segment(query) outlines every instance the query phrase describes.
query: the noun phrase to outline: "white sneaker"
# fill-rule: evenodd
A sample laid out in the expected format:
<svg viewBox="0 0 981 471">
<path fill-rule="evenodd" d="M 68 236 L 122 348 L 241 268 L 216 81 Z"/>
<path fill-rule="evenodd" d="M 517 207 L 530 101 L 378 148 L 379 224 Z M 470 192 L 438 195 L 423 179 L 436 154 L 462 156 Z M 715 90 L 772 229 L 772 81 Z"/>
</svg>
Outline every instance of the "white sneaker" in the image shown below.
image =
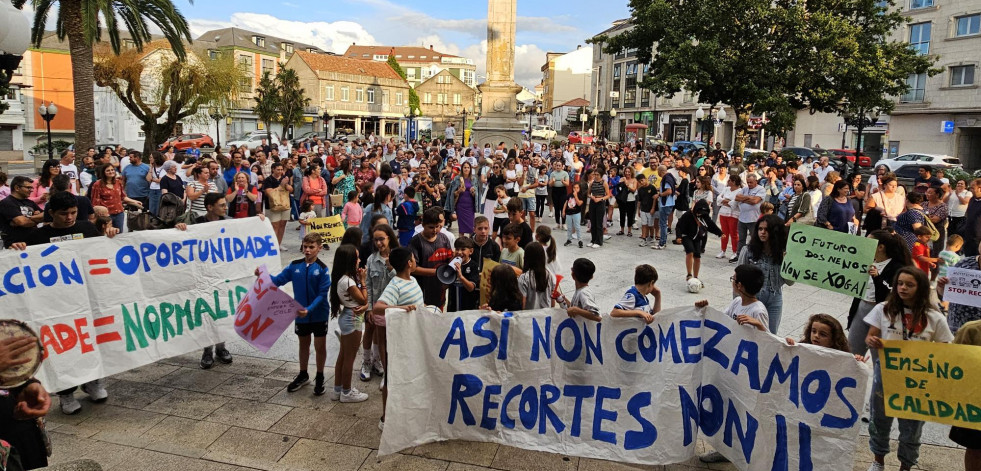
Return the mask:
<svg viewBox="0 0 981 471">
<path fill-rule="evenodd" d="M 91 400 L 94 402 L 99 403 L 106 401 L 108 397 L 108 393 L 104 386 L 104 379 L 99 379 L 82 385 L 81 387 L 82 391 L 89 395 Z"/>
<path fill-rule="evenodd" d="M 647 246 L 648 242 L 646 238 L 641 238 L 641 240 L 639 244 L 637 244 L 641 247 Z"/>
<path fill-rule="evenodd" d="M 372 367 L 376 375 L 383 377 L 385 373 L 385 369 L 380 359 L 376 358 L 373 360 Z"/>
<path fill-rule="evenodd" d="M 328 391 L 327 389 L 327 394 L 328 398 L 332 401 L 339 401 L 341 398 L 342 394 L 340 391 L 336 391 L 333 387 L 329 387 Z"/>
<path fill-rule="evenodd" d="M 348 393 L 342 393 L 339 399 L 341 403 L 354 403 L 363 402 L 367 400 L 369 396 L 365 393 L 361 392 L 355 388 L 352 387 Z"/>
<path fill-rule="evenodd" d="M 364 381 L 369 381 L 371 378 L 371 367 L 372 365 L 370 355 L 364 357 L 360 370 L 359 380 Z"/>
<path fill-rule="evenodd" d="M 81 409 L 81 405 L 74 396 L 73 392 L 73 394 L 59 395 L 60 403 L 60 407 L 63 414 L 68 415 L 73 415 L 78 413 Z"/>
<path fill-rule="evenodd" d="M 884 471 L 886 467 L 882 464 L 875 462 L 873 462 L 868 469 L 868 471 Z"/>
<path fill-rule="evenodd" d="M 598 244 L 592 244 L 591 247 L 594 248 L 601 248 L 602 246 Z"/>
<path fill-rule="evenodd" d="M 383 431 L 384 429 L 384 420 L 379 420 L 378 425 L 379 430 Z"/>
<path fill-rule="evenodd" d="M 663 247 L 659 245 L 657 241 L 654 241 L 651 246 L 651 249 L 656 250 L 661 250 Z"/>
<path fill-rule="evenodd" d="M 604 234 L 606 235 L 603 235 L 603 240 L 609 240 L 613 237 L 612 236 L 608 234 Z"/>
<path fill-rule="evenodd" d="M 381 391 L 385 388 L 386 382 L 385 376 L 383 376 L 380 382 L 378 390 Z"/>
<path fill-rule="evenodd" d="M 726 252 L 724 251 L 720 251 L 716 256 L 715 258 L 720 259 L 722 259 L 726 257 Z"/>
</svg>

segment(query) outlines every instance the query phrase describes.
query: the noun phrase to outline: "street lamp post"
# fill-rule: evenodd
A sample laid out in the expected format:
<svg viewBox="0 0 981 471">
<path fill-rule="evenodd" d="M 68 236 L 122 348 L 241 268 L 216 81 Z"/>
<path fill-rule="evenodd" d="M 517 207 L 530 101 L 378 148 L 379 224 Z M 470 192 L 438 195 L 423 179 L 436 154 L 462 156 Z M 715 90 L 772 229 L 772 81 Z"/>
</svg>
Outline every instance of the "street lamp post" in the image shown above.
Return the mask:
<svg viewBox="0 0 981 471">
<path fill-rule="evenodd" d="M 55 117 L 58 110 L 54 104 L 49 102 L 47 106 L 43 104 L 37 109 L 42 118 L 46 122 L 47 128 L 47 135 L 49 159 L 53 159 L 53 149 L 51 131 L 51 122 Z"/>
<path fill-rule="evenodd" d="M 0 84 L 8 85 L 30 44 L 31 32 L 31 26 L 20 10 L 16 8 L 8 1 L 0 1 L 0 50 Z"/>
<path fill-rule="evenodd" d="M 613 121 L 617 115 L 618 111 L 614 108 L 610 108 L 612 109 L 609 111 L 610 117 L 610 124 L 607 128 L 607 140 L 609 140 L 611 136 L 611 132 L 613 124 Z"/>
<path fill-rule="evenodd" d="M 216 122 L 216 134 L 215 147 L 216 149 L 220 148 L 220 133 L 221 121 L 225 119 L 225 115 L 221 111 L 216 108 L 211 108 L 209 114 L 211 118 Z"/>
<path fill-rule="evenodd" d="M 698 134 L 702 134 L 704 131 L 704 124 L 705 112 L 701 106 L 699 106 L 694 115 L 697 123 L 698 123 Z M 702 140 L 704 141 L 704 136 L 702 136 Z"/>
<path fill-rule="evenodd" d="M 598 125 L 597 127 L 599 114 L 600 113 L 599 106 L 597 106 L 593 108 L 592 113 L 594 121 L 594 125 L 593 125 L 592 129 L 594 136 L 598 131 Z"/>
<path fill-rule="evenodd" d="M 321 117 L 323 121 L 325 138 L 330 138 L 329 133 L 329 122 L 332 118 L 330 114 L 326 111 L 325 111 Z"/>
<path fill-rule="evenodd" d="M 716 115 L 716 120 L 714 121 L 713 134 L 715 134 L 714 127 L 717 126 L 721 126 L 727 116 L 727 114 L 724 109 L 724 107 L 720 107 Z"/>
</svg>

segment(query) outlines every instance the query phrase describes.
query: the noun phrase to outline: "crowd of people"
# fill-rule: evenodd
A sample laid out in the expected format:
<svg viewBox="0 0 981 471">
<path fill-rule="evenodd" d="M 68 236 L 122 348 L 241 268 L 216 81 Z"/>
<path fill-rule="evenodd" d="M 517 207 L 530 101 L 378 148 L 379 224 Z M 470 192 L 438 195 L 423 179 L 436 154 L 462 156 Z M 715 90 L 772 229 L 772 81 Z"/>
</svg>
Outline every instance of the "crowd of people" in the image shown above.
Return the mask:
<svg viewBox="0 0 981 471">
<path fill-rule="evenodd" d="M 300 256 L 272 278 L 277 285 L 292 283 L 296 300 L 303 306 L 295 319 L 301 370 L 287 388 L 292 394 L 307 384 L 311 339 L 315 349 L 314 393 L 347 404 L 369 398 L 351 383 L 355 373 L 363 382 L 384 373 L 387 365 L 385 311 L 392 307 L 410 310 L 428 305 L 447 312 L 477 309 L 508 311 L 562 306 L 569 314 L 600 323 L 604 317 L 636 317 L 652 323 L 662 306 L 657 271 L 650 263 L 635 267 L 634 282 L 614 306 L 601 309 L 588 287 L 597 271 L 586 250 L 570 264 L 574 293 L 569 297 L 558 287 L 563 268 L 558 256 L 556 235 L 564 233 L 564 247 L 599 249 L 613 237 L 638 237 L 638 246 L 661 250 L 680 245 L 691 291 L 701 290 L 700 271 L 710 232 L 720 238 L 718 257 L 734 264 L 731 287 L 733 298 L 724 313 L 747 327 L 777 334 L 782 319 L 784 278 L 780 274 L 790 226 L 796 223 L 870 237 L 878 242 L 867 291 L 853 302 L 845 327 L 831 315 L 813 315 L 801 339 L 785 339 L 850 352 L 864 360 L 867 350 L 881 348 L 881 339 L 944 342 L 979 339 L 981 308 L 941 302 L 948 266 L 981 271 L 978 254 L 981 237 L 981 181 L 951 181 L 925 167 L 908 190 L 883 166 L 866 177 L 846 161 L 786 161 L 779 152 L 746 161 L 717 147 L 684 154 L 665 146 L 641 147 L 633 143 L 553 146 L 527 141 L 509 148 L 504 143 L 463 146 L 452 139 L 410 142 L 372 138 L 366 141 L 336 142 L 321 140 L 215 151 L 209 154 L 108 149 L 102 156 L 90 148 L 78 165 L 73 150 L 45 163 L 38 178 L 0 176 L 0 230 L 5 248 L 16 249 L 55 241 L 115 235 L 121 232 L 259 216 L 271 222 L 282 250 L 288 221 L 298 221 Z M 871 355 L 875 370 L 869 429 L 874 471 L 881 470 L 892 420 L 883 413 L 881 379 L 876 355 Z M 330 266 L 320 259 L 328 247 L 319 233 L 306 230 L 313 218 L 339 214 L 347 229 Z M 921 422 L 901 419 L 899 457 L 904 470 L 916 466 Z M 336 317 L 339 347 L 333 387 L 325 385 L 327 325 Z M 977 465 L 981 459 L 981 433 L 955 427 L 950 437 L 968 449 L 966 460 Z M 222 343 L 202 352 L 201 368 L 234 361 Z M 81 407 L 73 389 L 59 392 L 62 413 L 75 414 Z M 103 401 L 109 394 L 100 379 L 81 386 L 93 401 Z M 20 344 L 0 341 L 0 368 L 5 360 Z M 454 282 L 441 281 L 438 271 L 449 264 L 456 274 Z M 22 450 L 36 450 L 28 435 L 20 434 Z M 137 223 L 147 213 L 156 225 Z M 487 260 L 498 264 L 482 277 Z M 707 461 L 724 459 L 716 454 L 702 457 Z M 363 364 L 354 369 L 360 348 Z M 388 393 L 382 380 L 383 404 Z"/>
</svg>

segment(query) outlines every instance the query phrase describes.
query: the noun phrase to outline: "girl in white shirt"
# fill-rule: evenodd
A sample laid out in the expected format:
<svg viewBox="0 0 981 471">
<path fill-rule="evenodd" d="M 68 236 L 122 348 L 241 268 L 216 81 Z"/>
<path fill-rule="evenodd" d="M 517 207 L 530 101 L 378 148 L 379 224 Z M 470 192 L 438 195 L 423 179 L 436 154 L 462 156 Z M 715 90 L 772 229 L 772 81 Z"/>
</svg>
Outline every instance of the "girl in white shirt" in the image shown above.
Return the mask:
<svg viewBox="0 0 981 471">
<path fill-rule="evenodd" d="M 878 304 L 863 320 L 870 327 L 865 342 L 872 349 L 883 349 L 882 340 L 903 340 L 948 343 L 954 339 L 944 316 L 930 304 L 930 282 L 925 273 L 917 268 L 909 266 L 899 269 L 892 289 L 885 302 Z M 870 448 L 875 460 L 870 470 L 884 471 L 884 458 L 890 451 L 889 437 L 893 419 L 885 414 L 881 371 L 877 352 L 873 351 L 871 356 L 874 364 L 873 387 L 870 409 L 869 433 L 870 437 Z M 909 419 L 899 419 L 899 439 L 898 456 L 902 470 L 909 470 L 917 465 L 920 443 L 919 439 L 923 422 Z"/>
</svg>

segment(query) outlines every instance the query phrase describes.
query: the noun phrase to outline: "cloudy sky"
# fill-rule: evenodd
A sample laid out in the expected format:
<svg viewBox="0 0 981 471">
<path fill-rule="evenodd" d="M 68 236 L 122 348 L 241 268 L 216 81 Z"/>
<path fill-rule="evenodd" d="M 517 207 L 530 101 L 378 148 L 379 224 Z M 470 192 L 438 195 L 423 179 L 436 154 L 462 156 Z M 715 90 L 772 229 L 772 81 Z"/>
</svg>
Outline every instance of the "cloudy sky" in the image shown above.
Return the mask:
<svg viewBox="0 0 981 471">
<path fill-rule="evenodd" d="M 387 0 L 340 0 L 330 1 L 298 0 L 197 0 L 192 4 L 177 0 L 176 4 L 188 19 L 195 37 L 211 29 L 234 26 L 315 45 L 330 52 L 343 53 L 351 43 L 368 45 L 432 45 L 439 51 L 474 59 L 480 75 L 485 72 L 487 1 L 478 0 L 401 0 L 397 3 Z M 541 81 L 540 67 L 544 62 L 545 52 L 567 52 L 573 50 L 587 38 L 609 27 L 612 21 L 629 16 L 626 0 L 612 2 L 615 6 L 584 0 L 524 0 L 517 3 L 518 20 L 516 40 L 516 82 L 530 88 Z"/>
</svg>

